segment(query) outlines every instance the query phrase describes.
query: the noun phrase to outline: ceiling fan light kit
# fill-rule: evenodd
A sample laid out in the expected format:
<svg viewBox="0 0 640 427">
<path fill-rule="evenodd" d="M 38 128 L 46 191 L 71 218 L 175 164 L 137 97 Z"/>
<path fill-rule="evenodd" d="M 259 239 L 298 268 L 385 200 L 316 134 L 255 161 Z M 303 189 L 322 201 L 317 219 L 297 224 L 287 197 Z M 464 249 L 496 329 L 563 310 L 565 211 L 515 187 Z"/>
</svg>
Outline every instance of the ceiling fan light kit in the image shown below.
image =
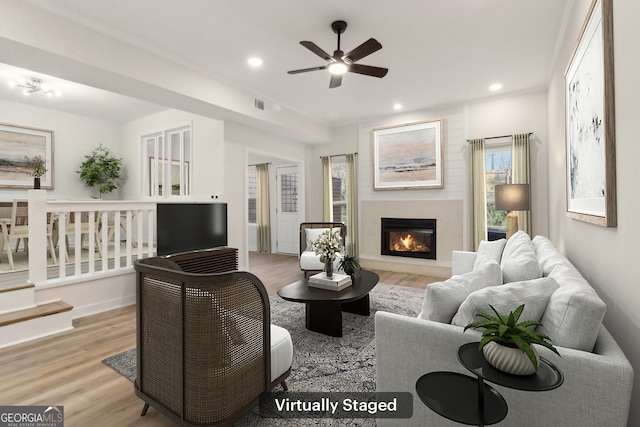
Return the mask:
<svg viewBox="0 0 640 427">
<path fill-rule="evenodd" d="M 340 37 L 347 27 L 347 22 L 340 20 L 332 23 L 331 27 L 333 32 L 337 34 L 337 48 L 331 56 L 311 41 L 302 41 L 299 43 L 329 63 L 327 65 L 296 70 L 288 71 L 289 74 L 297 74 L 312 71 L 328 69 L 331 75 L 330 88 L 340 87 L 342 81 L 342 75 L 349 72 L 380 78 L 384 77 L 388 73 L 388 68 L 377 67 L 366 65 L 356 64 L 357 61 L 381 49 L 382 45 L 376 40 L 371 38 L 346 54 L 340 49 Z"/>
</svg>

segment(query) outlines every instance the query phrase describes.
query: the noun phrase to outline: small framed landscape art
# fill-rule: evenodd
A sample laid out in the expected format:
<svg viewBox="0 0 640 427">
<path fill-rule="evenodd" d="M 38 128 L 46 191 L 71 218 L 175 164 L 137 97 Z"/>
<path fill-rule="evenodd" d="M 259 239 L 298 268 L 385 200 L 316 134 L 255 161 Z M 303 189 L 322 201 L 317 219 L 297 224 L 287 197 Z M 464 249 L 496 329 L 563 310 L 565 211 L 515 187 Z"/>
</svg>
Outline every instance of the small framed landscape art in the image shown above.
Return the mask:
<svg viewBox="0 0 640 427">
<path fill-rule="evenodd" d="M 567 211 L 569 217 L 603 226 L 616 227 L 616 189 L 613 55 L 612 0 L 594 0 L 590 9 L 575 50 L 565 73 L 565 114 L 567 178 Z"/>
<path fill-rule="evenodd" d="M 373 146 L 373 160 L 374 190 L 421 189 L 443 188 L 442 143 L 442 119 L 433 119 L 424 121 L 376 128 L 372 130 Z"/>
<path fill-rule="evenodd" d="M 53 148 L 54 134 L 53 130 L 47 130 L 0 123 L 0 187 L 34 188 L 34 177 L 28 161 L 37 156 L 44 160 L 47 171 L 40 178 L 41 188 L 53 189 Z"/>
</svg>

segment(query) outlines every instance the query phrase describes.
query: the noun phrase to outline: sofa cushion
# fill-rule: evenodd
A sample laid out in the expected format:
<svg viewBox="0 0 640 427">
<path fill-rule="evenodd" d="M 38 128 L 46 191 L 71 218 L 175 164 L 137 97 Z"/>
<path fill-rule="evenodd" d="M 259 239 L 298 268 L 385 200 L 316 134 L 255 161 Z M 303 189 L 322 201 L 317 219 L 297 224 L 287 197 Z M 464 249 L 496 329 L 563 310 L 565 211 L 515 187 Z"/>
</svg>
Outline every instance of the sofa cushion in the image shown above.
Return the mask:
<svg viewBox="0 0 640 427">
<path fill-rule="evenodd" d="M 502 255 L 506 242 L 505 238 L 493 241 L 481 241 L 478 248 L 473 270 L 477 269 L 491 259 L 500 265 Z"/>
<path fill-rule="evenodd" d="M 548 276 L 556 265 L 563 265 L 570 266 L 572 265 L 565 256 L 560 253 L 547 237 L 540 236 L 535 236 L 532 241 L 533 246 L 544 276 Z"/>
<path fill-rule="evenodd" d="M 477 315 L 483 313 L 494 315 L 490 307 L 491 304 L 500 314 L 508 314 L 522 304 L 526 304 L 519 321 L 531 320 L 539 321 L 542 317 L 550 297 L 559 286 L 553 278 L 546 277 L 525 281 L 514 282 L 498 286 L 484 288 L 471 293 L 460 306 L 451 323 L 455 325 L 464 327 L 470 323 L 481 320 Z"/>
<path fill-rule="evenodd" d="M 529 235 L 521 230 L 511 236 L 506 242 L 502 256 L 501 263 L 503 278 L 504 283 L 524 281 L 540 278 L 544 275 L 538 260 L 532 243 Z"/>
<path fill-rule="evenodd" d="M 456 275 L 445 281 L 441 282 L 431 283 L 426 287 L 422 310 L 418 317 L 427 320 L 435 321 L 443 323 L 450 323 L 458 308 L 470 293 L 487 286 L 494 286 L 502 284 L 502 276 L 500 266 L 495 262 L 488 262 L 477 270 L 472 271 L 461 275 Z"/>
<path fill-rule="evenodd" d="M 313 242 L 323 233 L 329 230 L 329 228 L 306 228 L 305 231 L 306 251 L 313 251 Z M 341 229 L 337 227 L 332 228 L 332 232 L 337 232 L 340 237 Z"/>
<path fill-rule="evenodd" d="M 559 285 L 558 289 L 552 294 L 541 321 L 543 325 L 542 331 L 550 337 L 554 345 L 587 351 L 592 351 L 598 335 L 606 310 L 606 305 L 594 290 L 573 265 L 558 264 L 552 270 L 549 276 L 555 279 Z"/>
</svg>

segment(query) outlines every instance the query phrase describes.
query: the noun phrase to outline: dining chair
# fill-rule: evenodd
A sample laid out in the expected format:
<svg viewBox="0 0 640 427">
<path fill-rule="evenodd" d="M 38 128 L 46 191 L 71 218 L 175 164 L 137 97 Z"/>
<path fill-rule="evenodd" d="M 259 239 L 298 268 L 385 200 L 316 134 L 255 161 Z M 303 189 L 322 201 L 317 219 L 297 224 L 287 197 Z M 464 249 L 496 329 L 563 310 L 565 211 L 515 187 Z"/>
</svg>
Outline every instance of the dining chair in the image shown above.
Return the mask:
<svg viewBox="0 0 640 427">
<path fill-rule="evenodd" d="M 100 235 L 99 230 L 99 212 L 94 212 L 92 216 L 90 212 L 81 212 L 80 217 L 79 230 L 76 231 L 75 216 L 75 212 L 70 212 L 66 218 L 65 236 L 66 240 L 66 248 L 69 249 L 69 235 L 78 232 L 80 235 L 81 246 L 85 235 L 89 236 L 90 228 L 90 222 L 94 221 L 94 245 L 98 252 L 100 257 L 102 257 L 102 252 Z M 68 250 L 65 258 L 68 260 Z"/>
<path fill-rule="evenodd" d="M 13 254 L 19 252 L 20 241 L 23 240 L 24 251 L 28 251 L 29 224 L 28 217 L 28 201 L 25 199 L 14 199 L 12 209 L 11 218 L 0 218 L 0 230 L 2 234 L 2 241 L 0 247 L 0 256 L 1 258 L 5 249 L 6 249 L 11 270 L 15 269 Z M 55 253 L 55 248 L 53 240 L 54 217 L 51 213 L 47 213 L 47 220 L 46 236 L 48 241 L 50 253 L 54 263 L 58 263 Z M 11 247 L 11 239 L 16 239 L 15 250 Z"/>
</svg>

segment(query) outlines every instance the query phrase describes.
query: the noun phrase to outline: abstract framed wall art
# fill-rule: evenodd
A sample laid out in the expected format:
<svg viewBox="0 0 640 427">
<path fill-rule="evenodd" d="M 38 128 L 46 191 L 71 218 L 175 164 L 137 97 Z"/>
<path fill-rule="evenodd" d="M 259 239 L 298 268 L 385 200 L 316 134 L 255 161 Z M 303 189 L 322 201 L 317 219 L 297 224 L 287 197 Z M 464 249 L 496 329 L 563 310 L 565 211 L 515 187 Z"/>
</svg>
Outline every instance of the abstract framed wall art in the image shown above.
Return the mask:
<svg viewBox="0 0 640 427">
<path fill-rule="evenodd" d="M 47 130 L 0 123 L 0 187 L 27 188 L 34 188 L 34 178 L 28 165 L 27 158 L 31 159 L 38 155 L 45 160 L 47 171 L 41 178 L 41 188 L 48 189 L 53 189 L 54 166 L 53 153 L 54 131 Z"/>
<path fill-rule="evenodd" d="M 432 119 L 424 121 L 376 128 L 372 130 L 373 148 L 373 160 L 374 190 L 423 189 L 443 188 L 442 140 L 443 124 L 443 119 Z"/>
<path fill-rule="evenodd" d="M 613 47 L 613 35 L 612 0 L 594 0 L 582 29 L 578 43 L 565 73 L 565 118 L 567 169 L 567 213 L 569 217 L 603 226 L 616 227 L 616 191 Z"/>
</svg>

